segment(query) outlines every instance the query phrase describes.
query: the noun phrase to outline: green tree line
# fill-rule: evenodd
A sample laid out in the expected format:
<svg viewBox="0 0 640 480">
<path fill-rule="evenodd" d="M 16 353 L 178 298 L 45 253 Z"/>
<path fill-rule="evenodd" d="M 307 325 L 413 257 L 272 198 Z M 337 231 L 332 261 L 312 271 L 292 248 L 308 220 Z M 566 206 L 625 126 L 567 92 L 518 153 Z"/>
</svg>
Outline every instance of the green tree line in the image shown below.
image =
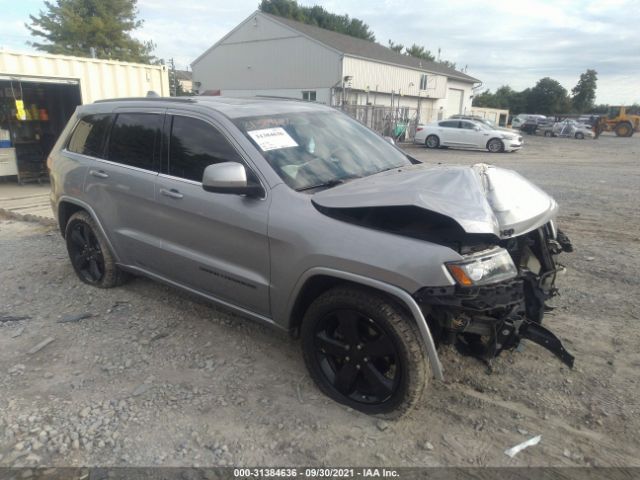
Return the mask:
<svg viewBox="0 0 640 480">
<path fill-rule="evenodd" d="M 494 92 L 487 90 L 475 96 L 473 100 L 473 106 L 506 109 L 513 115 L 520 113 L 542 114 L 587 113 L 596 113 L 594 104 L 597 85 L 597 71 L 588 68 L 580 77 L 575 87 L 569 92 L 557 81 L 549 77 L 542 78 L 532 87 L 518 92 L 506 85 L 499 88 Z"/>
</svg>

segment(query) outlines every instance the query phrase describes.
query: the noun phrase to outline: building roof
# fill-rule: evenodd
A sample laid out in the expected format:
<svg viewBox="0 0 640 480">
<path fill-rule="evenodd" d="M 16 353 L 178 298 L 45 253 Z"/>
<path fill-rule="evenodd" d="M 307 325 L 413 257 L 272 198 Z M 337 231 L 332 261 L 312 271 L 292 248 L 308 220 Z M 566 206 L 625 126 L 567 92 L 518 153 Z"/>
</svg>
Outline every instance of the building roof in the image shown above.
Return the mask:
<svg viewBox="0 0 640 480">
<path fill-rule="evenodd" d="M 176 70 L 175 72 L 177 80 L 188 81 L 192 81 L 192 73 L 191 71 L 183 70 Z"/>
<path fill-rule="evenodd" d="M 345 54 L 390 64 L 398 65 L 420 70 L 430 73 L 435 73 L 472 83 L 479 83 L 479 80 L 440 63 L 428 61 L 396 52 L 380 44 L 300 22 L 293 20 L 260 12 L 258 13 L 289 27 L 321 43 Z"/>
</svg>

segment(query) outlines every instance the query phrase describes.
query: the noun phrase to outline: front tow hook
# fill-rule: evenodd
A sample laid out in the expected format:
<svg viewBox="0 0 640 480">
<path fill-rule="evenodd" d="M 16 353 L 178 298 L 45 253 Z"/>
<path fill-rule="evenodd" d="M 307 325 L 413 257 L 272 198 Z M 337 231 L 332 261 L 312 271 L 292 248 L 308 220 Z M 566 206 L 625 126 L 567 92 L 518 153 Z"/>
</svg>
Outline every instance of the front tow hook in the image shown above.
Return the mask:
<svg viewBox="0 0 640 480">
<path fill-rule="evenodd" d="M 527 320 L 521 327 L 519 333 L 521 338 L 526 338 L 550 351 L 560 359 L 564 363 L 572 369 L 574 365 L 574 356 L 567 351 L 558 337 L 557 337 L 550 331 L 541 325 Z"/>
</svg>

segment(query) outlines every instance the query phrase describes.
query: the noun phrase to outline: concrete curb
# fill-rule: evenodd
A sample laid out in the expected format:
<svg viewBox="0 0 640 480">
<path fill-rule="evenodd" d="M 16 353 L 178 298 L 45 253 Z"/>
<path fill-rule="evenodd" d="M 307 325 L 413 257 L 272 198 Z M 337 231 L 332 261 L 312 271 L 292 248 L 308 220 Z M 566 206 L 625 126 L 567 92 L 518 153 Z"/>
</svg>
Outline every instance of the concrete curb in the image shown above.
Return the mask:
<svg viewBox="0 0 640 480">
<path fill-rule="evenodd" d="M 47 226 L 57 226 L 57 223 L 55 219 L 40 216 L 31 214 L 23 214 L 17 213 L 11 210 L 0 208 L 0 217 L 17 220 L 29 222 L 36 223 Z"/>
</svg>

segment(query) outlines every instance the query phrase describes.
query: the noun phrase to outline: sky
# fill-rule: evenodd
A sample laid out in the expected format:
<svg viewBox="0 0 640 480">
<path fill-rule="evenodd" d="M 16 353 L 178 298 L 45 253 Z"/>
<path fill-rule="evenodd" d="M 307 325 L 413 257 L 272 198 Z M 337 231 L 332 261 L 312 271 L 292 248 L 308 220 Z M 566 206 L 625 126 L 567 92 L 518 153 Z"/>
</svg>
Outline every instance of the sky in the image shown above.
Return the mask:
<svg viewBox="0 0 640 480">
<path fill-rule="evenodd" d="M 378 42 L 386 45 L 389 39 L 408 46 L 414 43 L 425 46 L 435 54 L 441 48 L 441 58 L 455 62 L 458 68 L 467 68 L 467 73 L 483 81 L 482 88 L 494 90 L 504 84 L 518 90 L 533 86 L 540 78 L 551 77 L 557 80 L 569 91 L 575 86 L 581 73 L 590 68 L 598 72 L 596 103 L 621 104 L 640 103 L 640 0 L 518 0 L 514 1 L 448 0 L 433 1 L 379 0 L 298 0 L 301 5 L 321 5 L 331 12 L 360 18 L 372 28 Z M 186 69 L 195 58 L 257 9 L 259 0 L 138 0 L 139 18 L 145 21 L 143 27 L 133 35 L 139 39 L 152 40 L 157 44 L 156 56 L 167 59 L 174 58 L 177 68 Z M 44 8 L 44 0 L 0 0 L 0 48 L 22 51 L 34 50 L 27 43 L 31 38 L 24 25 L 30 14 L 35 14 Z"/>
</svg>

